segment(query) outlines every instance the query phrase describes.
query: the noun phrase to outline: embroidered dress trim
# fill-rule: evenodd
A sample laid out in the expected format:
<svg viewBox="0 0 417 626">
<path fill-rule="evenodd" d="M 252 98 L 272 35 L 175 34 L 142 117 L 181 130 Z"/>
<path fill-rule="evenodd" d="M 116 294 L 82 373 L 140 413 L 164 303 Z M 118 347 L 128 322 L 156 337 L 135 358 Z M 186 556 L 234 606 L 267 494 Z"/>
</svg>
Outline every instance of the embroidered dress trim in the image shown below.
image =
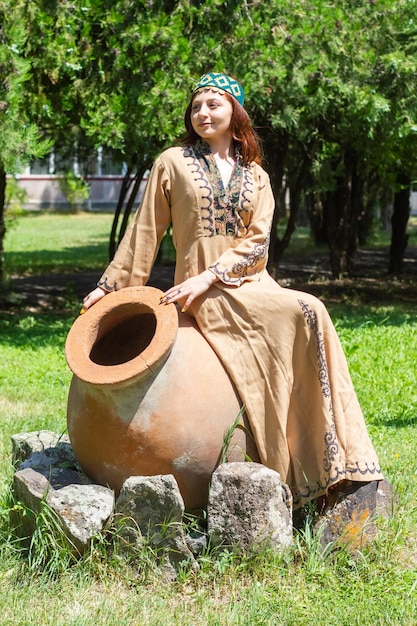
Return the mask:
<svg viewBox="0 0 417 626">
<path fill-rule="evenodd" d="M 254 246 L 252 252 L 247 254 L 242 255 L 241 259 L 238 263 L 234 264 L 230 270 L 221 270 L 219 266 L 220 264 L 217 262 L 210 266 L 209 269 L 219 276 L 224 283 L 235 284 L 240 284 L 243 278 L 250 275 L 250 270 L 256 268 L 260 260 L 266 257 L 268 250 L 270 237 L 268 236 L 263 242 Z"/>
<path fill-rule="evenodd" d="M 108 292 L 117 291 L 117 281 L 115 281 L 111 286 L 107 281 L 107 277 L 105 277 L 97 282 L 97 286 L 102 288 Z"/>
<path fill-rule="evenodd" d="M 210 236 L 221 235 L 242 238 L 246 233 L 246 226 L 243 218 L 248 212 L 246 206 L 249 201 L 248 196 L 251 192 L 251 170 L 243 165 L 239 156 L 237 160 L 230 179 L 228 185 L 225 187 L 213 156 L 208 145 L 204 142 L 198 141 L 195 146 L 184 148 L 184 155 L 189 161 L 189 166 L 194 180 L 198 185 L 201 192 L 201 214 L 205 235 Z"/>
<path fill-rule="evenodd" d="M 253 171 L 251 167 L 244 166 L 239 155 L 227 186 L 224 186 L 218 167 L 207 143 L 200 140 L 192 147 L 184 147 L 184 155 L 188 160 L 192 175 L 201 192 L 201 215 L 205 236 L 223 235 L 242 239 L 246 235 L 250 214 L 250 208 L 254 190 Z M 243 255 L 239 262 L 235 264 L 230 268 L 222 269 L 219 263 L 214 263 L 210 268 L 225 284 L 240 284 L 243 278 L 267 255 L 269 244 L 269 232 L 264 241 L 255 245 L 250 253 Z"/>
<path fill-rule="evenodd" d="M 343 477 L 353 481 L 358 474 L 362 476 L 369 474 L 369 480 L 374 480 L 376 475 L 382 474 L 381 468 L 374 463 L 371 467 L 366 463 L 360 466 L 358 461 L 354 468 L 345 468 L 340 454 L 330 390 L 330 384 L 323 334 L 319 329 L 316 315 L 305 301 L 298 299 L 300 305 L 307 323 L 316 337 L 317 347 L 318 376 L 323 398 L 328 400 L 328 411 L 331 418 L 330 430 L 324 434 L 324 440 L 325 448 L 323 460 L 323 469 L 327 477 L 324 481 L 317 481 L 316 485 L 306 485 L 304 489 L 299 486 L 294 490 L 294 504 L 298 504 L 302 501 L 309 500 L 319 493 L 327 491 L 328 487 L 337 482 Z"/>
</svg>

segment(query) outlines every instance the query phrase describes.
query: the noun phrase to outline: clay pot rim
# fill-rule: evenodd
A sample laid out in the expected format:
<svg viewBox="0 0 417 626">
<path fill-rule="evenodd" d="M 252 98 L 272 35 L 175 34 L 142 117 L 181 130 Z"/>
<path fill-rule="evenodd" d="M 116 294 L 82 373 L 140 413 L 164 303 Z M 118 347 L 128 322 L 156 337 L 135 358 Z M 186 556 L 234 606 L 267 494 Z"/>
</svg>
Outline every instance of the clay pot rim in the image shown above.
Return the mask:
<svg viewBox="0 0 417 626">
<path fill-rule="evenodd" d="M 160 305 L 160 299 L 163 293 L 160 289 L 146 287 L 128 287 L 108 294 L 75 320 L 67 336 L 65 347 L 65 354 L 68 365 L 75 376 L 86 383 L 99 386 L 119 384 L 128 384 L 155 370 L 164 362 L 171 352 L 178 331 L 178 313 L 175 305 Z M 100 321 L 112 314 L 115 309 L 128 305 L 143 307 L 147 313 L 151 312 L 155 316 L 156 326 L 154 335 L 148 346 L 137 356 L 128 362 L 115 365 L 100 365 L 92 361 L 90 357 L 91 350 L 98 336 Z"/>
</svg>

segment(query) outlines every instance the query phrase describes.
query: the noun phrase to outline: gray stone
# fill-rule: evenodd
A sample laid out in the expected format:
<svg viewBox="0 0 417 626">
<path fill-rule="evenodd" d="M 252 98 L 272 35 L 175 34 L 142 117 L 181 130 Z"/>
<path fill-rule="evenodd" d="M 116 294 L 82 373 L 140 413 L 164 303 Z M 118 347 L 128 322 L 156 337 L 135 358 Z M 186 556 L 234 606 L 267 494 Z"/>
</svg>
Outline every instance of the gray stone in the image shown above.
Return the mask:
<svg viewBox="0 0 417 626">
<path fill-rule="evenodd" d="M 18 470 L 29 468 L 29 467 L 46 475 L 49 473 L 52 468 L 61 469 L 70 469 L 78 473 L 81 473 L 78 463 L 73 452 L 71 444 L 67 442 L 60 441 L 56 446 L 50 447 L 34 452 L 17 467 Z"/>
<path fill-rule="evenodd" d="M 27 507 L 32 514 L 15 509 L 13 519 L 19 535 L 23 537 L 31 537 L 36 527 L 36 515 L 40 513 L 44 501 L 56 515 L 59 522 L 70 543 L 74 546 L 75 551 L 82 554 L 89 544 L 93 536 L 102 529 L 113 511 L 114 503 L 114 492 L 108 488 L 96 485 L 70 484 L 59 489 L 54 489 L 46 477 L 41 473 L 29 467 L 15 472 L 13 479 L 13 492 L 16 499 Z"/>
<path fill-rule="evenodd" d="M 62 443 L 69 444 L 70 442 L 68 435 L 62 434 L 60 435 L 48 430 L 41 430 L 16 434 L 11 437 L 12 445 L 12 460 L 14 467 L 28 459 L 34 452 L 39 452 L 49 448 L 53 448 Z"/>
<path fill-rule="evenodd" d="M 16 509 L 13 518 L 18 534 L 23 537 L 31 537 L 36 527 L 36 515 L 40 513 L 44 501 L 56 515 L 61 526 L 70 543 L 74 546 L 75 552 L 82 554 L 89 544 L 94 534 L 101 530 L 113 511 L 114 503 L 114 492 L 106 487 L 95 485 L 70 484 L 57 490 L 53 488 L 47 478 L 41 473 L 31 468 L 25 468 L 15 473 L 13 479 L 13 491 L 15 498 L 29 509 L 32 514 Z"/>
<path fill-rule="evenodd" d="M 208 543 L 208 539 L 207 534 L 203 533 L 197 534 L 192 534 L 190 533 L 185 536 L 186 543 L 188 547 L 195 557 L 199 556 L 207 549 Z"/>
<path fill-rule="evenodd" d="M 29 509 L 35 513 L 39 513 L 41 502 L 44 498 L 51 487 L 49 482 L 45 476 L 30 468 L 28 468 L 15 472 L 13 479 L 12 491 L 14 496 L 17 501 L 22 503 Z"/>
<path fill-rule="evenodd" d="M 171 475 L 159 475 L 157 476 L 133 476 L 127 479 L 123 485 L 115 507 L 115 516 L 118 527 L 119 545 L 125 553 L 132 549 L 132 553 L 143 545 L 144 539 L 155 549 L 160 561 L 161 567 L 166 575 L 171 578 L 175 577 L 175 570 L 179 563 L 185 560 L 193 561 L 193 556 L 186 543 L 183 524 L 184 503 L 175 478 Z"/>
<path fill-rule="evenodd" d="M 24 538 L 30 538 L 36 527 L 36 516 L 40 513 L 43 501 L 54 512 L 75 553 L 82 554 L 89 544 L 93 536 L 102 529 L 112 513 L 114 505 L 114 495 L 113 491 L 105 487 L 89 484 L 83 484 L 83 475 L 77 476 L 76 472 L 59 468 L 50 470 L 51 481 L 48 477 L 48 473 L 43 466 L 43 471 L 38 471 L 29 466 L 15 472 L 13 479 L 13 493 L 16 500 L 24 505 L 29 511 L 14 507 L 12 518 L 17 534 Z M 53 485 L 60 485 L 56 489 Z"/>
<path fill-rule="evenodd" d="M 16 461 L 22 454 L 26 454 L 28 450 L 33 449 L 34 451 L 18 465 L 17 470 L 32 469 L 45 477 L 49 483 L 50 487 L 57 489 L 68 486 L 72 484 L 84 485 L 91 484 L 90 480 L 82 471 L 79 466 L 72 449 L 70 442 L 49 431 L 40 431 L 35 433 L 24 433 L 12 436 L 12 442 L 15 447 L 14 457 Z M 49 444 L 55 440 L 57 445 L 51 446 Z"/>
<path fill-rule="evenodd" d="M 58 490 L 49 490 L 46 500 L 47 504 L 54 510 L 61 522 L 64 532 L 72 544 L 77 548 L 78 552 L 82 554 L 89 545 L 94 535 L 101 531 L 112 513 L 114 506 L 114 492 L 110 489 L 103 486 L 91 484 L 87 485 L 79 484 L 70 484 Z"/>
<path fill-rule="evenodd" d="M 323 548 L 333 543 L 335 547 L 343 545 L 353 551 L 359 549 L 376 538 L 378 531 L 376 523 L 378 516 L 387 518 L 393 513 L 395 502 L 390 485 L 387 480 L 366 482 L 346 481 L 340 483 L 333 491 L 332 499 L 328 498 L 327 507 L 315 526 L 315 531 Z"/>
<path fill-rule="evenodd" d="M 242 462 L 221 464 L 213 473 L 207 511 L 208 523 L 208 533 L 211 544 L 229 546 L 238 552 L 244 552 L 258 550 L 265 546 L 281 549 L 292 544 L 292 497 L 288 486 L 282 482 L 278 473 L 260 464 L 254 463 Z"/>
</svg>

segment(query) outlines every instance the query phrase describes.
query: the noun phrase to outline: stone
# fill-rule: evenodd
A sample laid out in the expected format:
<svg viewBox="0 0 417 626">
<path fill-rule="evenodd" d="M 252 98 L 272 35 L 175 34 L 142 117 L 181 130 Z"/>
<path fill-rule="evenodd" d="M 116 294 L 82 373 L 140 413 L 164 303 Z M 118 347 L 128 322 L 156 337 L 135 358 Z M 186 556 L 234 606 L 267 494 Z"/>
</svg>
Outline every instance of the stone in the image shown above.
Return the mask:
<svg viewBox="0 0 417 626">
<path fill-rule="evenodd" d="M 174 578 L 176 569 L 179 563 L 185 560 L 194 561 L 193 555 L 187 545 L 183 525 L 184 503 L 175 478 L 171 475 L 160 475 L 156 476 L 133 476 L 128 478 L 123 485 L 115 506 L 115 517 L 118 527 L 119 545 L 125 553 L 131 550 L 132 554 L 143 546 L 145 537 L 152 548 L 156 550 L 162 570 L 170 578 Z"/>
<path fill-rule="evenodd" d="M 12 437 L 13 457 L 15 463 L 20 463 L 14 475 L 12 488 L 15 499 L 23 504 L 26 509 L 14 508 L 12 516 L 18 534 L 23 538 L 30 538 L 36 528 L 36 517 L 41 511 L 43 501 L 55 514 L 57 519 L 75 552 L 82 554 L 95 534 L 101 530 L 112 513 L 114 506 L 114 492 L 106 487 L 92 484 L 90 480 L 80 469 L 68 438 L 49 431 L 38 431 L 29 433 L 20 433 Z"/>
<path fill-rule="evenodd" d="M 208 538 L 206 533 L 201 532 L 199 533 L 194 532 L 192 533 L 187 533 L 185 538 L 187 546 L 195 557 L 199 556 L 207 549 L 208 545 Z"/>
<path fill-rule="evenodd" d="M 42 501 L 50 488 L 50 484 L 47 478 L 42 474 L 30 468 L 27 468 L 14 473 L 12 488 L 13 494 L 16 500 L 23 504 L 35 514 L 40 512 L 40 506 Z M 27 534 L 32 534 L 34 527 Z"/>
<path fill-rule="evenodd" d="M 231 462 L 220 465 L 213 473 L 207 511 L 207 534 L 196 523 L 188 525 L 188 535 L 184 521 L 185 505 L 176 478 L 170 474 L 151 476 L 131 476 L 125 481 L 115 504 L 113 490 L 93 483 L 79 468 L 69 442 L 46 430 L 38 433 L 22 433 L 12 437 L 16 451 L 15 460 L 24 458 L 14 475 L 12 488 L 15 499 L 25 505 L 13 507 L 11 514 L 18 534 L 29 542 L 36 528 L 36 517 L 41 511 L 43 502 L 51 509 L 77 556 L 84 552 L 95 535 L 103 529 L 115 509 L 112 522 L 116 529 L 114 545 L 121 555 L 129 555 L 134 560 L 148 546 L 154 551 L 156 564 L 163 576 L 175 580 L 180 565 L 186 561 L 194 570 L 199 566 L 195 560 L 209 545 L 231 547 L 238 553 L 257 551 L 266 546 L 281 550 L 292 543 L 293 519 L 291 494 L 287 485 L 282 482 L 278 473 L 257 463 Z M 397 498 L 387 480 L 366 483 L 343 481 L 334 487 L 321 501 L 320 516 L 314 528 L 323 547 L 341 545 L 356 550 L 375 538 L 378 531 L 376 522 L 378 515 L 388 519 L 394 512 Z M 27 457 L 28 450 L 34 451 Z"/>
<path fill-rule="evenodd" d="M 17 466 L 18 469 L 24 469 L 29 467 L 47 475 L 51 468 L 62 469 L 71 469 L 80 474 L 80 468 L 77 460 L 73 452 L 71 444 L 68 440 L 60 440 L 54 445 L 37 450 L 36 449 Z M 29 440 L 26 440 L 25 447 Z"/>
<path fill-rule="evenodd" d="M 36 527 L 36 515 L 41 512 L 42 503 L 45 502 L 55 514 L 75 553 L 82 554 L 89 545 L 94 535 L 103 529 L 114 508 L 114 492 L 106 487 L 89 484 L 69 484 L 58 489 L 54 489 L 48 479 L 40 472 L 29 467 L 16 471 L 13 478 L 13 492 L 16 499 L 27 507 L 32 514 L 17 507 L 13 512 L 13 520 L 18 534 L 23 538 L 30 538 Z"/>
<path fill-rule="evenodd" d="M 220 465 L 213 474 L 207 511 L 209 540 L 212 545 L 222 545 L 231 547 L 238 552 L 250 552 L 268 546 L 278 550 L 292 545 L 292 497 L 288 486 L 282 482 L 279 473 L 257 463 L 237 462 Z"/>
<path fill-rule="evenodd" d="M 69 444 L 69 439 L 68 435 L 62 434 L 60 435 L 49 430 L 40 430 L 38 431 L 34 431 L 15 434 L 11 437 L 12 445 L 12 462 L 15 467 L 30 457 L 31 457 L 34 452 L 40 452 L 48 448 L 54 448 L 60 444 L 60 443 Z"/>
<path fill-rule="evenodd" d="M 18 471 L 30 468 L 41 474 L 48 480 L 49 484 L 52 488 L 57 489 L 73 484 L 91 484 L 91 480 L 81 471 L 72 449 L 69 439 L 63 440 L 55 434 L 48 431 L 43 431 L 43 433 L 48 433 L 41 436 L 40 440 L 35 436 L 39 433 L 23 433 L 23 436 L 16 435 L 12 437 L 12 442 L 15 441 L 16 451 L 21 449 L 26 450 L 27 446 L 35 451 L 16 467 Z M 39 449 L 42 444 L 48 444 L 56 440 L 55 445 Z M 19 442 L 24 442 L 22 449 Z M 33 436 L 27 438 L 24 437 L 29 434 Z M 15 456 L 17 461 L 18 455 Z"/>
<path fill-rule="evenodd" d="M 376 523 L 378 516 L 386 518 L 392 515 L 395 505 L 395 499 L 388 481 L 355 482 L 345 480 L 332 491 L 331 497 L 327 499 L 327 505 L 315 526 L 315 531 L 323 548 L 333 543 L 335 547 L 343 545 L 352 551 L 360 549 L 377 537 L 378 531 Z"/>
<path fill-rule="evenodd" d="M 75 546 L 81 555 L 89 545 L 93 537 L 102 530 L 113 512 L 114 506 L 114 492 L 108 488 L 99 485 L 89 484 L 71 484 L 60 489 L 49 491 L 46 499 L 47 503 L 55 512 L 62 523 L 63 529 L 71 544 Z"/>
</svg>

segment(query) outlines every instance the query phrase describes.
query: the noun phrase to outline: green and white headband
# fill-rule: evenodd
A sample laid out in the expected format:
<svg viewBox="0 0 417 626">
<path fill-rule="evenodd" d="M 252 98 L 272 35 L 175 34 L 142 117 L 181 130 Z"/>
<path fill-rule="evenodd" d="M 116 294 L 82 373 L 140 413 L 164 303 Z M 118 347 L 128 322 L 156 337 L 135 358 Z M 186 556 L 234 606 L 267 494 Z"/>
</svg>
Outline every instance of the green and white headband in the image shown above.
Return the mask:
<svg viewBox="0 0 417 626">
<path fill-rule="evenodd" d="M 223 73 L 207 73 L 202 76 L 193 90 L 193 93 L 208 88 L 212 88 L 216 89 L 220 92 L 226 92 L 233 96 L 243 107 L 244 102 L 244 92 L 243 88 L 239 82 Z"/>
</svg>

